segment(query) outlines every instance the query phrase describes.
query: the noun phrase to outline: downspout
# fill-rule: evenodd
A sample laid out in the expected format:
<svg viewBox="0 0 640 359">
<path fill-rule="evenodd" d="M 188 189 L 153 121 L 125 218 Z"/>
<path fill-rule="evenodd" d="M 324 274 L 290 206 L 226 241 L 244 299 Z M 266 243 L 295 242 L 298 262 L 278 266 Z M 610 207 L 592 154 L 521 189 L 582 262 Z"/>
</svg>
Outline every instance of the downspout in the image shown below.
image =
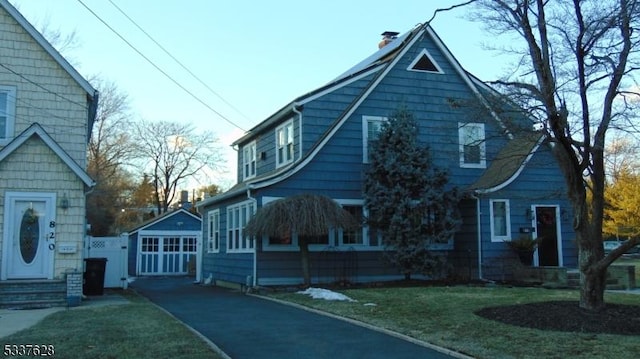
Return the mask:
<svg viewBox="0 0 640 359">
<path fill-rule="evenodd" d="M 484 280 L 482 270 L 482 241 L 481 210 L 481 204 L 480 199 L 477 195 L 477 193 L 472 194 L 472 198 L 476 199 L 477 227 L 477 238 L 478 244 L 477 242 L 478 250 L 478 280 Z"/>
<path fill-rule="evenodd" d="M 204 243 L 205 239 L 203 238 L 205 222 L 204 213 L 201 213 L 199 209 L 196 206 L 196 211 L 200 214 L 201 222 L 200 237 L 198 242 L 197 253 L 199 249 L 199 253 L 196 258 L 196 277 L 194 283 L 201 283 L 202 279 L 202 267 L 204 252 Z"/>
<path fill-rule="evenodd" d="M 257 285 L 257 250 L 258 242 L 257 238 L 255 239 L 254 240 L 253 262 L 252 283 L 252 287 L 256 287 Z M 257 209 L 257 201 L 251 195 L 251 185 L 249 184 L 247 188 L 247 198 L 248 200 L 252 200 L 255 202 L 256 206 L 256 211 Z"/>
</svg>

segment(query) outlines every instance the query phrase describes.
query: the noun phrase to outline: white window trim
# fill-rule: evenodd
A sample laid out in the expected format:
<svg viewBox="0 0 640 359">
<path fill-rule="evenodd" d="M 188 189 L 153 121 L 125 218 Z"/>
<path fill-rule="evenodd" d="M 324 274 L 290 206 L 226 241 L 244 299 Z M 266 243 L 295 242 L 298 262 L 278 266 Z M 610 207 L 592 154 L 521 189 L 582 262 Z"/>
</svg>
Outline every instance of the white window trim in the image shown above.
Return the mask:
<svg viewBox="0 0 640 359">
<path fill-rule="evenodd" d="M 489 211 L 491 238 L 491 242 L 498 242 L 511 241 L 511 228 L 510 203 L 508 199 L 490 199 L 489 204 Z M 496 235 L 494 229 L 495 228 L 494 221 L 494 215 L 493 204 L 497 202 L 505 202 L 505 211 L 506 231 L 506 235 L 502 236 Z"/>
<path fill-rule="evenodd" d="M 247 145 L 243 146 L 242 154 L 243 158 L 242 168 L 243 174 L 243 178 L 244 180 L 252 178 L 256 176 L 257 168 L 257 153 L 256 140 Z M 247 149 L 249 152 L 249 158 L 247 158 Z M 250 166 L 253 161 L 253 167 Z M 247 172 L 252 172 L 252 173 L 247 174 Z M 249 166 L 247 171 L 247 164 Z"/>
<path fill-rule="evenodd" d="M 363 163 L 369 163 L 369 159 L 368 146 L 369 142 L 368 133 L 368 126 L 369 122 L 377 122 L 381 124 L 384 122 L 388 121 L 388 117 L 377 116 L 373 116 L 364 115 L 362 118 L 362 135 L 363 141 L 362 146 L 363 144 Z"/>
<path fill-rule="evenodd" d="M 458 122 L 459 157 L 460 167 L 463 168 L 486 168 L 486 138 L 485 127 L 483 123 L 466 123 Z M 464 128 L 468 128 L 470 127 L 475 127 L 479 128 L 482 134 L 482 138 L 480 144 L 480 163 L 469 163 L 465 162 L 464 151 L 464 139 Z"/>
<path fill-rule="evenodd" d="M 227 253 L 253 253 L 255 250 L 255 238 L 248 238 L 243 234 L 244 226 L 255 213 L 256 209 L 256 200 L 248 200 L 227 207 L 226 210 L 227 215 L 226 220 L 226 249 Z M 240 248 L 232 248 L 232 239 L 229 235 L 230 230 L 236 230 L 236 228 L 231 226 L 229 213 L 237 209 L 241 209 L 246 208 L 251 212 L 245 222 L 239 221 L 238 228 L 237 227 L 240 245 Z"/>
<path fill-rule="evenodd" d="M 6 116 L 6 131 L 4 134 L 0 134 L 0 145 L 3 146 L 10 142 L 14 136 L 15 121 L 16 103 L 16 96 L 17 88 L 14 86 L 10 86 L 0 85 L 0 92 L 7 93 Z"/>
<path fill-rule="evenodd" d="M 444 72 L 437 62 L 434 59 L 430 54 L 427 49 L 423 49 L 415 58 L 407 68 L 408 72 L 409 71 L 438 74 L 444 74 Z M 431 62 L 435 67 L 438 71 L 419 70 L 413 68 L 417 63 L 423 56 L 426 56 Z"/>
<path fill-rule="evenodd" d="M 207 249 L 207 253 L 219 253 L 220 249 L 220 213 L 219 209 L 208 212 L 208 230 Z M 215 231 L 212 225 L 215 225 Z M 214 234 L 217 234 L 217 239 L 216 237 Z"/>
<path fill-rule="evenodd" d="M 275 138 L 276 168 L 281 167 L 293 162 L 295 155 L 295 145 L 293 119 L 291 119 L 276 128 L 275 133 Z M 287 143 L 283 146 L 279 143 L 278 134 L 279 131 L 284 129 L 286 131 L 286 127 L 291 127 L 292 138 L 291 139 L 291 144 L 294 149 L 292 154 L 291 159 L 280 162 L 279 148 L 284 147 L 283 155 L 286 150 Z"/>
</svg>

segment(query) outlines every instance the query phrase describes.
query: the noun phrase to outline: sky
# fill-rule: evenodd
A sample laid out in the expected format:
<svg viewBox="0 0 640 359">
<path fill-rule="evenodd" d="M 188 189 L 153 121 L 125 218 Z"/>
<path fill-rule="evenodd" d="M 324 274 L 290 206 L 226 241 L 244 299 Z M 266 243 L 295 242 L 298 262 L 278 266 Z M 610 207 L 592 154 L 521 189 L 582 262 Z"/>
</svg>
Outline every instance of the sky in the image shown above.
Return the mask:
<svg viewBox="0 0 640 359">
<path fill-rule="evenodd" d="M 248 130 L 299 96 L 323 85 L 376 51 L 381 33 L 388 30 L 403 33 L 431 18 L 435 10 L 463 2 L 459 0 L 400 0 L 393 2 L 373 0 L 278 0 L 266 1 L 232 0 L 9 0 L 39 30 L 43 24 L 64 34 L 75 31 L 79 41 L 79 47 L 63 53 L 84 77 L 100 76 L 104 80 L 116 83 L 119 89 L 129 96 L 133 115 L 140 119 L 190 122 L 200 130 L 214 131 L 227 159 L 226 174 L 214 175 L 201 185 L 218 184 L 228 188 L 235 183 L 236 152 L 229 145 Z M 482 24 L 467 21 L 470 8 L 460 8 L 437 14 L 431 25 L 464 68 L 483 80 L 494 79 L 504 71 L 503 58 L 485 48 L 485 43 L 495 41 L 482 28 Z M 144 34 L 141 28 L 164 48 L 170 56 Z"/>
</svg>

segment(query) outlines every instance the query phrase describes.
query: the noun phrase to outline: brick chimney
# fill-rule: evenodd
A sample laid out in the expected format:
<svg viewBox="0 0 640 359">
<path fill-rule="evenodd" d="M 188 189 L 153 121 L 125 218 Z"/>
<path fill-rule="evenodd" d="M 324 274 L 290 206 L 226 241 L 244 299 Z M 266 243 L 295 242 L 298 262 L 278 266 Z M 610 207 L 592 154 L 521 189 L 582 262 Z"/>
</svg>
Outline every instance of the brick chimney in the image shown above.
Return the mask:
<svg viewBox="0 0 640 359">
<path fill-rule="evenodd" d="M 398 32 L 388 31 L 386 31 L 381 34 L 384 38 L 379 42 L 378 46 L 379 50 L 388 44 L 392 41 L 397 38 Z"/>
</svg>

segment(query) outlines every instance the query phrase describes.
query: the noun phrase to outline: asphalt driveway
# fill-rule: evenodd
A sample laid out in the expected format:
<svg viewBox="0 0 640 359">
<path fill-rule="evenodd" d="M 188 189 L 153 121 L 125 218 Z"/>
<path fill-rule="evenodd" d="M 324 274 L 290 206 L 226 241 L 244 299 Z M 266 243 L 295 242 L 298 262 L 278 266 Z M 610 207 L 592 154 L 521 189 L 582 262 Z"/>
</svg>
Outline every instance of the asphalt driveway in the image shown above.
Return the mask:
<svg viewBox="0 0 640 359">
<path fill-rule="evenodd" d="M 169 312 L 213 342 L 232 358 L 244 359 L 277 358 L 339 359 L 356 358 L 453 358 L 453 356 L 398 338 L 350 323 L 279 303 L 247 295 L 228 289 L 193 284 L 192 278 L 184 277 L 162 277 L 160 278 L 139 278 L 130 285 L 135 290 Z"/>
</svg>

